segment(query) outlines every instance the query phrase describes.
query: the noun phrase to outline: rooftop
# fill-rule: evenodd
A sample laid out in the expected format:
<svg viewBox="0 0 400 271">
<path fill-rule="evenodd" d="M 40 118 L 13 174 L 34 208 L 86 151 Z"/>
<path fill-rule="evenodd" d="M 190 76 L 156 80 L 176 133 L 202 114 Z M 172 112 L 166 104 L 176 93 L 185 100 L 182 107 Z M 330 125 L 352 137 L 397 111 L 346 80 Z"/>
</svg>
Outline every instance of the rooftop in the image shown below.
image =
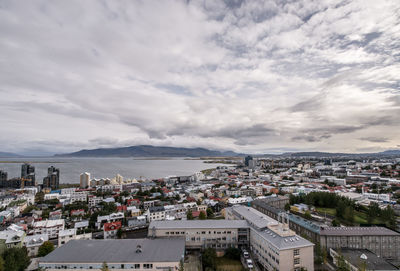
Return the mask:
<svg viewBox="0 0 400 271">
<path fill-rule="evenodd" d="M 172 238 L 170 239 L 136 239 L 114 240 L 72 240 L 41 259 L 40 263 L 104 263 L 102 262 L 113 263 L 156 262 L 175 262 L 180 261 L 184 254 L 185 242 L 183 238 Z M 141 251 L 138 251 L 139 246 Z"/>
<path fill-rule="evenodd" d="M 232 209 L 236 214 L 238 216 L 242 219 L 244 219 L 248 221 L 248 223 L 252 224 L 259 229 L 265 228 L 269 225 L 277 225 L 278 223 L 277 221 L 262 213 L 253 208 L 247 207 L 240 205 L 236 205 L 238 206 L 231 207 Z"/>
<path fill-rule="evenodd" d="M 174 221 L 153 221 L 150 223 L 149 230 L 154 227 L 157 229 L 167 229 L 188 228 L 197 229 L 202 228 L 207 229 L 216 228 L 220 229 L 229 228 L 248 228 L 249 226 L 245 220 L 176 220 Z"/>
<path fill-rule="evenodd" d="M 338 235 L 343 235 L 364 236 L 375 235 L 396 236 L 400 236 L 400 233 L 391 230 L 384 227 L 323 227 L 325 228 L 321 228 L 321 230 L 320 234 L 323 235 L 333 236 Z"/>
<path fill-rule="evenodd" d="M 359 266 L 362 260 L 366 262 L 366 270 L 377 270 L 375 271 L 382 270 L 398 270 L 398 268 L 397 268 L 385 260 L 377 256 L 377 255 L 366 249 L 345 249 L 341 248 L 341 253 L 346 260 L 350 263 L 355 266 Z"/>
</svg>

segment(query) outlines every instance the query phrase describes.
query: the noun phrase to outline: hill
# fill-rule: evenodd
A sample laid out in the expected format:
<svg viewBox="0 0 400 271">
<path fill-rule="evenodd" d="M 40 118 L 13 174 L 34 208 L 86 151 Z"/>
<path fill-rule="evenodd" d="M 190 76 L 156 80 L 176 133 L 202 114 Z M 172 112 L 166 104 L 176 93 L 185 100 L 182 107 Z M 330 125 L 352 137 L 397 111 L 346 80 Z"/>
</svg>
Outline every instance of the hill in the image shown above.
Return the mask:
<svg viewBox="0 0 400 271">
<path fill-rule="evenodd" d="M 241 155 L 234 152 L 229 151 L 225 152 L 210 150 L 203 148 L 189 148 L 167 147 L 163 147 L 147 145 L 138 145 L 140 146 L 135 146 L 115 148 L 103 148 L 87 150 L 81 150 L 77 152 L 70 153 L 64 154 L 57 154 L 54 156 L 67 157 L 203 157 L 236 156 Z"/>
</svg>

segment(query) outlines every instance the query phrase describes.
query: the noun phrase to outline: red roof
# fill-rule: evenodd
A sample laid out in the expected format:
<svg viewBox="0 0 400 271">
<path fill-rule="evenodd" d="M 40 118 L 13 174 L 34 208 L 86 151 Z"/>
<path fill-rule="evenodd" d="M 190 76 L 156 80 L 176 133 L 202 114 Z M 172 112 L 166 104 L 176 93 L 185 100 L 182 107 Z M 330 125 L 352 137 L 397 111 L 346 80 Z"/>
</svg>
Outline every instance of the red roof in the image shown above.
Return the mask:
<svg viewBox="0 0 400 271">
<path fill-rule="evenodd" d="M 126 211 L 127 210 L 127 206 L 125 205 L 120 205 L 122 206 L 117 206 L 117 210 L 120 211 Z"/>
<path fill-rule="evenodd" d="M 105 223 L 104 226 L 104 231 L 112 231 L 120 229 L 122 226 L 122 225 L 121 221 L 117 221 L 115 222 Z"/>
</svg>

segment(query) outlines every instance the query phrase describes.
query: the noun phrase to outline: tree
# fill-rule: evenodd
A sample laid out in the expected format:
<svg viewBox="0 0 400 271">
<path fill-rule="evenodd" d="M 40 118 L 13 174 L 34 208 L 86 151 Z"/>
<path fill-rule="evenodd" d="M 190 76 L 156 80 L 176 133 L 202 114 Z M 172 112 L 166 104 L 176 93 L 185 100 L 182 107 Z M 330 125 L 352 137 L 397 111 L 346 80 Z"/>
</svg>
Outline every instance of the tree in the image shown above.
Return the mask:
<svg viewBox="0 0 400 271">
<path fill-rule="evenodd" d="M 40 191 L 41 192 L 36 193 L 35 198 L 35 202 L 39 204 L 42 203 L 43 203 L 44 199 L 44 192 Z"/>
<path fill-rule="evenodd" d="M 351 270 L 349 265 L 346 262 L 343 256 L 344 255 L 339 254 L 336 258 L 337 271 L 349 271 Z"/>
<path fill-rule="evenodd" d="M 306 219 L 311 219 L 312 217 L 310 211 L 306 210 L 308 211 L 305 211 L 304 216 Z"/>
<path fill-rule="evenodd" d="M 109 271 L 109 270 L 108 266 L 106 262 L 103 262 L 102 266 L 101 271 Z"/>
<path fill-rule="evenodd" d="M 187 220 L 193 220 L 193 215 L 191 210 L 190 209 L 187 213 Z"/>
<path fill-rule="evenodd" d="M 212 218 L 214 215 L 214 214 L 213 210 L 209 207 L 206 209 L 207 215 L 208 218 Z"/>
<path fill-rule="evenodd" d="M 39 248 L 38 252 L 38 256 L 40 257 L 44 257 L 45 256 L 54 250 L 54 245 L 53 243 L 49 241 L 45 241 Z"/>
<path fill-rule="evenodd" d="M 203 267 L 204 271 L 207 268 L 215 269 L 216 263 L 216 253 L 215 249 L 211 248 L 206 248 L 208 249 L 205 249 L 202 255 L 202 259 Z"/>
<path fill-rule="evenodd" d="M 206 215 L 204 211 L 201 211 L 199 215 L 199 219 L 201 220 L 205 220 L 206 219 Z"/>
<path fill-rule="evenodd" d="M 236 248 L 230 247 L 232 248 L 227 248 L 225 252 L 225 257 L 228 257 L 226 258 L 237 260 L 235 259 L 240 259 L 240 250 Z"/>
<path fill-rule="evenodd" d="M 184 271 L 184 263 L 183 259 L 181 259 L 179 265 L 179 269 L 177 270 L 181 271 Z"/>
<path fill-rule="evenodd" d="M 4 265 L 5 264 L 3 259 L 1 256 L 0 258 L 0 271 L 5 271 L 4 266 Z"/>
<path fill-rule="evenodd" d="M 288 204 L 285 204 L 284 209 L 287 211 L 291 210 L 290 209 L 290 205 L 291 207 L 290 203 L 286 203 Z"/>
<path fill-rule="evenodd" d="M 121 239 L 122 237 L 122 230 L 120 227 L 117 231 L 117 235 L 118 239 Z"/>
<path fill-rule="evenodd" d="M 28 266 L 30 262 L 30 258 L 28 257 L 26 248 L 10 248 L 8 249 L 7 249 L 3 252 L 2 257 L 4 260 L 4 270 L 11 271 L 24 271 Z"/>
<path fill-rule="evenodd" d="M 354 222 L 354 208 L 350 206 L 347 206 L 345 209 L 344 215 L 344 219 L 349 222 L 352 223 Z"/>
</svg>

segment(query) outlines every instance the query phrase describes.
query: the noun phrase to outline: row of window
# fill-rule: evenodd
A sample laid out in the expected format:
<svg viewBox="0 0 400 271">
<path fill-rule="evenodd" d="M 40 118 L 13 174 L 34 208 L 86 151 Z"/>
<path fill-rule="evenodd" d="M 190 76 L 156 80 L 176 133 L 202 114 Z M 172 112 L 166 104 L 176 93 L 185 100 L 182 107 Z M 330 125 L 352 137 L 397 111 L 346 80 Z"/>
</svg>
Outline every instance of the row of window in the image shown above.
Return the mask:
<svg viewBox="0 0 400 271">
<path fill-rule="evenodd" d="M 74 266 L 61 265 L 57 265 L 49 268 L 62 269 L 96 269 L 99 267 L 87 266 L 78 266 L 80 267 Z M 119 266 L 111 265 L 110 264 L 109 269 L 126 269 L 124 268 L 131 269 L 141 269 L 141 264 L 137 264 L 129 265 L 122 264 Z M 143 269 L 153 269 L 153 264 L 143 264 Z"/>
</svg>

